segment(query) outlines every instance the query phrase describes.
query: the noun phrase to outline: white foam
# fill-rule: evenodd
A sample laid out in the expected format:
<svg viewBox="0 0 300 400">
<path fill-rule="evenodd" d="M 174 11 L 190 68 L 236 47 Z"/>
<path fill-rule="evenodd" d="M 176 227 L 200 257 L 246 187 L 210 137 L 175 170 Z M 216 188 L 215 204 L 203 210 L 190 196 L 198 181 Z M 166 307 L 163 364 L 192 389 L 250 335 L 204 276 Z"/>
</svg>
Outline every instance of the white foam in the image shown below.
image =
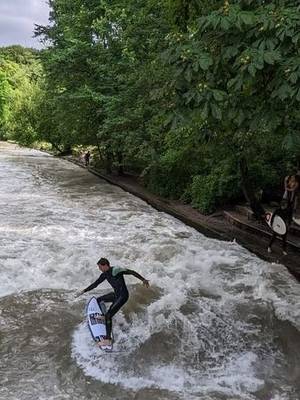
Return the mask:
<svg viewBox="0 0 300 400">
<path fill-rule="evenodd" d="M 241 354 L 240 356 L 219 368 L 208 372 L 204 374 L 192 368 L 187 368 L 171 363 L 164 365 L 143 365 L 139 373 L 130 370 L 130 358 L 133 352 L 137 348 L 130 346 L 130 340 L 123 347 L 116 343 L 115 348 L 116 353 L 108 354 L 104 354 L 98 349 L 87 331 L 85 324 L 83 324 L 74 332 L 72 354 L 77 362 L 87 375 L 105 383 L 110 383 L 123 386 L 128 389 L 137 390 L 150 387 L 168 390 L 177 392 L 194 394 L 200 392 L 203 394 L 215 391 L 229 395 L 239 395 L 241 398 L 250 399 L 249 395 L 259 389 L 264 382 L 254 376 L 253 364 L 256 359 L 256 355 L 252 353 Z M 117 352 L 122 350 L 124 354 Z"/>
</svg>

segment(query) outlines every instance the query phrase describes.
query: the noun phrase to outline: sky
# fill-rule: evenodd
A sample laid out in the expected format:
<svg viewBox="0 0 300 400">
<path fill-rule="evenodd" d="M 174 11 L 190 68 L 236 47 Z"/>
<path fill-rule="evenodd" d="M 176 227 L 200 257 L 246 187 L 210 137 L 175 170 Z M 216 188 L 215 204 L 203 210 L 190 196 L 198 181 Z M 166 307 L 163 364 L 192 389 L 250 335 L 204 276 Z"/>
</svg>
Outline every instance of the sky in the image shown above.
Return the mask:
<svg viewBox="0 0 300 400">
<path fill-rule="evenodd" d="M 48 21 L 49 7 L 46 0 L 0 0 L 0 47 L 15 44 L 19 44 L 25 47 L 30 47 L 41 48 L 42 46 L 38 39 L 31 37 L 33 36 L 34 24 L 46 25 Z"/>
</svg>

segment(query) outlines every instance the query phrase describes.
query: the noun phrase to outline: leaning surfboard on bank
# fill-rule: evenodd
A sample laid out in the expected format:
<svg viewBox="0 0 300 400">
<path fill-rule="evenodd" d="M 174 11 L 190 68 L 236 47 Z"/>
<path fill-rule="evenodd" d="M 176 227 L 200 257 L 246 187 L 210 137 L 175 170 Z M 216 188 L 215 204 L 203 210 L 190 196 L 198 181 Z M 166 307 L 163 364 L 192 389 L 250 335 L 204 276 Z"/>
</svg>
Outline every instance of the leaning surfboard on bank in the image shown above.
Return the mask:
<svg viewBox="0 0 300 400">
<path fill-rule="evenodd" d="M 88 326 L 92 336 L 93 340 L 98 344 L 106 335 L 106 331 L 105 316 L 106 308 L 104 303 L 98 304 L 96 297 L 92 297 L 89 301 L 86 308 L 86 314 Z M 113 342 L 111 345 L 103 346 L 98 345 L 101 350 L 108 352 L 112 351 L 113 347 Z"/>
<path fill-rule="evenodd" d="M 282 236 L 286 234 L 287 230 L 286 224 L 284 220 L 281 216 L 276 214 L 274 216 L 272 212 L 267 212 L 265 218 L 266 222 L 268 225 L 272 230 L 274 232 L 277 234 Z"/>
<path fill-rule="evenodd" d="M 296 225 L 300 226 L 300 213 L 298 209 L 296 212 L 295 211 L 293 217 L 293 221 Z"/>
</svg>

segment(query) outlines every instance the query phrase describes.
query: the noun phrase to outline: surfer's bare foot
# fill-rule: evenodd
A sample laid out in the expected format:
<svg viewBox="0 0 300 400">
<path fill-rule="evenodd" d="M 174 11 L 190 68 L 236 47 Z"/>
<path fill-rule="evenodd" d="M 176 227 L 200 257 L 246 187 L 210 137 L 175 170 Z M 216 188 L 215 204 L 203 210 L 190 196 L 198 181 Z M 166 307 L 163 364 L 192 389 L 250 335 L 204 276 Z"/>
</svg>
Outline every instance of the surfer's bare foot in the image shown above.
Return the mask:
<svg viewBox="0 0 300 400">
<path fill-rule="evenodd" d="M 271 253 L 272 251 L 271 247 L 268 247 L 267 251 L 269 252 L 267 253 Z"/>
<path fill-rule="evenodd" d="M 287 255 L 287 252 L 285 251 L 282 252 L 283 255 Z"/>
<path fill-rule="evenodd" d="M 102 339 L 102 340 L 98 342 L 98 344 L 100 347 L 105 346 L 111 346 L 112 344 L 112 340 L 110 339 Z"/>
</svg>

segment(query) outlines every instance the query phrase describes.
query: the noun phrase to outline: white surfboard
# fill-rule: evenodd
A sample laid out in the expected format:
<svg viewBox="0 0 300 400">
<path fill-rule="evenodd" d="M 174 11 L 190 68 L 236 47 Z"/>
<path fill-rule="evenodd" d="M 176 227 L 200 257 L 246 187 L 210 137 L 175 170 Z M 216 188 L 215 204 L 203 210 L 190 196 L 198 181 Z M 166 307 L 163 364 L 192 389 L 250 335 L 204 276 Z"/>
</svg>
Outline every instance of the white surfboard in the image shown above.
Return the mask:
<svg viewBox="0 0 300 400">
<path fill-rule="evenodd" d="M 293 216 L 293 221 L 295 224 L 300 225 L 300 215 L 298 214 L 297 214 Z"/>
<path fill-rule="evenodd" d="M 88 326 L 92 336 L 95 342 L 99 342 L 106 334 L 106 326 L 104 316 L 106 311 L 104 303 L 101 303 L 101 309 L 99 306 L 97 301 L 95 297 L 92 297 L 89 301 L 86 308 L 86 313 Z M 100 349 L 106 351 L 112 351 L 114 345 L 104 346 L 99 345 Z"/>
<path fill-rule="evenodd" d="M 281 235 L 285 235 L 287 231 L 287 229 L 285 221 L 279 215 L 275 215 L 272 221 L 272 217 L 274 215 L 270 212 L 266 213 L 266 221 L 269 226 L 276 234 Z M 271 225 L 271 220 L 272 222 L 272 224 Z"/>
</svg>

